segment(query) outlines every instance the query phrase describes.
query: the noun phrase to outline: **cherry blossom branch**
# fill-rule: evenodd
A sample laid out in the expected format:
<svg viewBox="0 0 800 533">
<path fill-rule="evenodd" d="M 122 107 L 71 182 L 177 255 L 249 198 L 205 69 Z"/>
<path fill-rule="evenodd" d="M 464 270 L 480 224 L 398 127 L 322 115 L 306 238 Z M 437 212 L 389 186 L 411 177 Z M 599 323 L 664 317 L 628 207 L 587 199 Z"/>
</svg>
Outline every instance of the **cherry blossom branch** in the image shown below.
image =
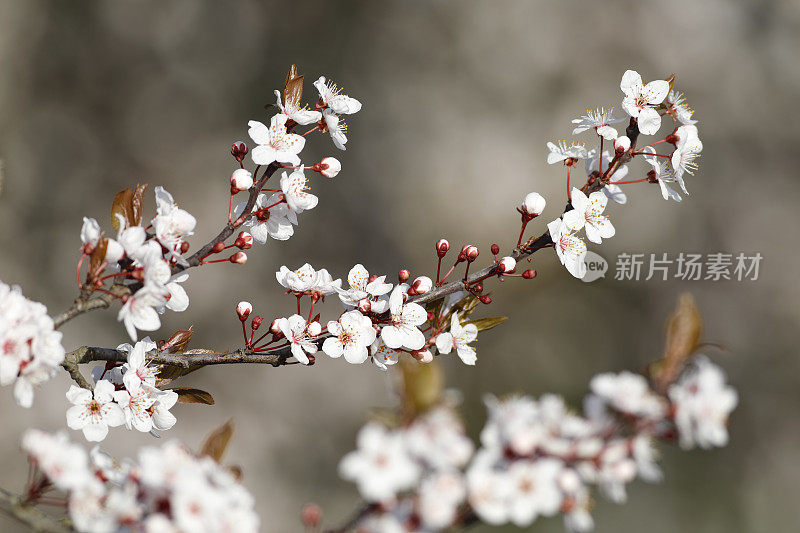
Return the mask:
<svg viewBox="0 0 800 533">
<path fill-rule="evenodd" d="M 267 364 L 275 367 L 285 365 L 291 353 L 287 346 L 273 351 L 256 353 L 245 349 L 239 349 L 229 352 L 174 353 L 164 353 L 154 350 L 147 353 L 147 360 L 150 364 L 165 365 L 187 369 L 200 366 L 232 364 Z M 109 348 L 83 346 L 67 354 L 65 358 L 76 364 L 84 364 L 99 361 L 125 363 L 129 353 L 117 349 Z"/>
<path fill-rule="evenodd" d="M 33 531 L 45 533 L 67 533 L 75 531 L 61 522 L 43 513 L 35 507 L 27 503 L 20 497 L 4 489 L 0 488 L 0 511 L 23 524 L 27 525 Z"/>
</svg>

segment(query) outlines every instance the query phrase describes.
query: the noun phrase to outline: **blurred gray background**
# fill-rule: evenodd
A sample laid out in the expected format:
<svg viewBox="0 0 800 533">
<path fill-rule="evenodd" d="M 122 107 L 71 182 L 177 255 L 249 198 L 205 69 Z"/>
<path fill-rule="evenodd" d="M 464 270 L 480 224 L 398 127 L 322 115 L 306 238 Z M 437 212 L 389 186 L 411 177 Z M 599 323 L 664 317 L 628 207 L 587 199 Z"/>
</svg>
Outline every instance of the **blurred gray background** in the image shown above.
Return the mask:
<svg viewBox="0 0 800 533">
<path fill-rule="evenodd" d="M 632 185 L 628 205 L 610 207 L 618 236 L 593 249 L 612 260 L 619 252 L 762 252 L 761 278 L 756 282 L 618 281 L 608 278 L 587 285 L 571 278 L 550 253 L 536 254 L 537 280 L 493 284 L 495 304 L 480 313 L 512 316 L 506 325 L 479 336 L 477 368 L 465 368 L 452 356 L 444 364 L 450 385 L 462 389 L 469 432 L 476 437 L 485 414 L 480 398 L 487 392 L 562 393 L 577 405 L 592 375 L 605 370 L 640 369 L 661 352 L 664 320 L 682 291 L 693 291 L 706 319 L 705 339 L 725 346 L 712 352 L 740 392 L 740 406 L 732 417 L 730 447 L 712 452 L 664 450 L 665 483 L 632 485 L 629 504 L 620 507 L 599 499 L 595 512 L 597 531 L 720 532 L 795 530 L 798 518 L 800 371 L 797 354 L 800 293 L 796 228 L 800 225 L 796 109 L 800 87 L 800 4 L 793 0 L 549 2 L 545 1 L 197 2 L 0 2 L 0 156 L 3 166 L 0 212 L 0 280 L 22 285 L 25 294 L 58 314 L 76 295 L 74 275 L 82 216 L 96 217 L 109 230 L 109 204 L 116 191 L 139 182 L 164 185 L 199 221 L 193 246 L 205 243 L 225 221 L 231 141 L 246 138 L 248 119 L 265 120 L 289 64 L 297 63 L 306 75 L 306 92 L 314 98 L 313 80 L 321 73 L 334 79 L 365 104 L 361 113 L 349 118 L 349 150 L 339 153 L 323 136 L 309 138 L 304 161 L 335 154 L 345 167 L 335 180 L 313 179 L 320 206 L 304 215 L 293 239 L 253 249 L 244 268 L 214 265 L 194 271 L 187 285 L 193 305 L 187 313 L 165 315 L 163 332 L 195 325 L 195 347 L 229 348 L 241 341 L 233 306 L 246 297 L 267 317 L 291 314 L 295 300 L 282 296 L 273 274 L 282 264 L 295 268 L 305 261 L 343 277 L 355 262 L 391 275 L 403 266 L 416 274 L 435 272 L 434 241 L 445 236 L 456 248 L 467 242 L 479 244 L 486 258 L 491 241 L 509 251 L 518 231 L 517 203 L 533 189 L 548 198 L 547 220 L 556 217 L 563 202 L 563 168 L 545 164 L 545 142 L 570 136 L 571 120 L 589 107 L 620 104 L 619 78 L 630 67 L 649 80 L 676 73 L 696 113 L 705 147 L 699 172 L 688 180 L 691 196 L 679 205 L 663 201 L 654 185 Z M 196 447 L 205 434 L 232 416 L 238 429 L 226 460 L 244 467 L 244 482 L 255 495 L 265 531 L 297 530 L 300 506 L 312 500 L 323 506 L 328 524 L 338 523 L 358 502 L 355 487 L 336 478 L 337 460 L 350 449 L 368 408 L 392 406 L 391 375 L 321 356 L 314 368 L 218 367 L 197 372 L 183 382 L 213 392 L 216 406 L 177 405 L 179 424 L 167 434 Z M 0 486 L 19 491 L 26 477 L 18 445 L 23 428 L 63 429 L 67 379 L 62 376 L 38 390 L 33 410 L 17 408 L 7 387 L 1 391 Z M 112 346 L 127 340 L 114 310 L 88 315 L 64 327 L 67 349 L 84 344 Z M 119 457 L 153 441 L 148 435 L 117 430 L 103 445 Z M 560 519 L 536 521 L 534 530 L 562 531 Z M 0 529 L 13 531 L 16 526 L 0 516 Z M 530 234 L 541 232 L 545 222 L 532 224 Z M 632 179 L 644 171 L 634 165 Z"/>
</svg>

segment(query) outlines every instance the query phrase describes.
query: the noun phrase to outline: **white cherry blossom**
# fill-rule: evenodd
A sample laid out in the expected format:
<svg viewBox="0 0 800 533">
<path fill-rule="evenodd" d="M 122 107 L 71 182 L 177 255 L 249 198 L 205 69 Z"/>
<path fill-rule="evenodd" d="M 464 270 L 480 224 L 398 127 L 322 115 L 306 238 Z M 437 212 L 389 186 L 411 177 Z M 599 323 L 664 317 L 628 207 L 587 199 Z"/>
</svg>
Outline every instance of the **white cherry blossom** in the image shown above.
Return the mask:
<svg viewBox="0 0 800 533">
<path fill-rule="evenodd" d="M 126 343 L 117 347 L 118 350 L 127 352 L 127 362 L 123 364 L 121 368 L 123 375 L 122 380 L 127 390 L 135 390 L 142 384 L 151 386 L 155 386 L 158 371 L 156 367 L 147 365 L 146 356 L 147 353 L 157 348 L 157 344 L 150 339 L 150 337 L 146 337 L 140 341 L 136 342 L 134 346 Z"/>
<path fill-rule="evenodd" d="M 462 326 L 456 313 L 452 313 L 450 330 L 439 334 L 436 339 L 436 347 L 441 354 L 448 354 L 455 348 L 458 355 L 464 364 L 471 365 L 475 365 L 477 359 L 475 349 L 468 345 L 476 339 L 478 332 L 477 326 L 473 324 L 467 324 Z"/>
<path fill-rule="evenodd" d="M 697 446 L 704 448 L 724 446 L 728 443 L 727 421 L 730 414 L 738 403 L 738 396 L 735 390 L 726 384 L 724 373 L 705 356 L 696 359 L 693 367 L 681 377 L 678 383 L 669 388 L 668 394 L 675 407 L 675 422 L 678 429 L 679 441 L 682 448 L 687 449 Z"/>
<path fill-rule="evenodd" d="M 613 107 L 607 110 L 604 108 L 598 108 L 593 111 L 589 109 L 586 110 L 586 114 L 576 119 L 572 119 L 572 123 L 576 125 L 572 133 L 574 136 L 590 129 L 594 129 L 597 134 L 606 140 L 614 140 L 618 136 L 618 132 L 611 124 L 622 122 L 625 119 L 621 117 L 615 117 L 613 113 L 614 109 Z"/>
<path fill-rule="evenodd" d="M 328 321 L 328 331 L 332 336 L 326 339 L 322 346 L 322 350 L 332 358 L 337 358 L 343 355 L 348 362 L 354 364 L 361 364 L 369 357 L 369 347 L 376 341 L 376 333 L 370 319 L 357 310 L 352 310 L 343 314 L 338 321 Z"/>
<path fill-rule="evenodd" d="M 587 251 L 585 243 L 570 230 L 560 217 L 548 224 L 548 229 L 555 246 L 556 253 L 560 261 L 574 277 L 581 279 L 586 275 L 587 268 L 585 262 L 585 258 Z"/>
<path fill-rule="evenodd" d="M 280 185 L 289 209 L 295 213 L 301 213 L 304 211 L 312 209 L 318 204 L 318 197 L 308 192 L 309 188 L 309 183 L 302 168 L 298 168 L 289 174 L 283 171 L 280 181 Z"/>
<path fill-rule="evenodd" d="M 343 93 L 341 89 L 334 83 L 330 81 L 326 82 L 326 78 L 322 76 L 313 83 L 319 93 L 320 99 L 324 105 L 328 107 L 334 112 L 340 114 L 352 114 L 361 110 L 362 106 L 361 102 Z"/>
<path fill-rule="evenodd" d="M 74 405 L 67 410 L 66 417 L 68 427 L 75 430 L 82 430 L 86 439 L 90 441 L 102 441 L 107 435 L 109 427 L 116 427 L 125 423 L 125 416 L 121 407 L 114 402 L 113 394 L 115 390 L 112 383 L 103 379 L 95 385 L 94 392 L 72 385 L 66 394 L 67 399 Z"/>
<path fill-rule="evenodd" d="M 325 109 L 323 112 L 324 128 L 330 135 L 333 142 L 336 147 L 341 150 L 346 150 L 347 136 L 346 138 L 347 125 L 339 116 L 330 109 Z"/>
<path fill-rule="evenodd" d="M 678 180 L 669 167 L 669 163 L 663 158 L 659 158 L 654 155 L 656 152 L 654 148 L 648 146 L 643 149 L 645 161 L 652 166 L 655 177 L 660 187 L 662 197 L 666 200 L 671 199 L 679 203 L 682 199 L 679 193 L 672 189 L 669 184 L 677 181 L 685 193 L 685 185 L 682 179 Z"/>
<path fill-rule="evenodd" d="M 417 327 L 427 322 L 427 313 L 423 307 L 415 303 L 403 303 L 404 291 L 403 286 L 397 286 L 392 292 L 388 302 L 391 314 L 390 323 L 381 329 L 381 337 L 386 345 L 391 348 L 406 348 L 410 350 L 420 350 L 425 344 L 425 336 Z"/>
<path fill-rule="evenodd" d="M 154 331 L 160 328 L 161 324 L 158 311 L 156 310 L 166 305 L 166 298 L 169 294 L 168 290 L 153 283 L 147 283 L 127 299 L 118 313 L 118 320 L 123 322 L 132 341 L 137 341 L 137 329 L 145 331 Z"/>
<path fill-rule="evenodd" d="M 403 444 L 403 438 L 401 434 L 391 431 L 376 423 L 367 423 L 359 432 L 357 439 L 357 449 L 344 456 L 339 465 L 339 472 L 344 479 L 355 482 L 362 497 L 369 502 L 378 502 L 391 500 L 401 491 L 411 488 L 419 480 L 420 468 L 407 453 Z"/>
<path fill-rule="evenodd" d="M 380 337 L 377 337 L 375 341 L 370 348 L 370 355 L 373 363 L 381 370 L 386 371 L 388 366 L 391 366 L 397 363 L 399 358 L 399 353 L 396 349 L 390 348 L 386 345 Z"/>
<path fill-rule="evenodd" d="M 277 90 L 274 91 L 277 100 L 276 105 L 288 118 L 300 125 L 306 125 L 318 122 L 321 118 L 321 112 L 307 109 L 305 106 L 301 107 L 300 103 L 291 99 L 287 99 L 285 103 L 282 103 L 281 92 Z"/>
<path fill-rule="evenodd" d="M 250 217 L 244 224 L 249 230 L 254 240 L 261 244 L 265 244 L 269 238 L 282 241 L 287 240 L 294 235 L 294 225 L 298 224 L 296 212 L 290 209 L 287 203 L 283 202 L 283 197 L 278 192 L 270 195 L 260 192 L 252 211 L 257 211 L 269 208 L 266 212 Z M 234 217 L 238 219 L 242 215 L 247 202 L 243 202 L 234 207 Z"/>
<path fill-rule="evenodd" d="M 316 343 L 311 338 L 317 336 L 321 333 L 321 325 L 317 322 L 312 322 L 308 325 L 305 318 L 297 314 L 295 314 L 287 318 L 281 318 L 277 320 L 277 324 L 287 341 L 290 343 L 292 355 L 301 363 L 305 365 L 309 365 L 309 360 L 306 354 L 315 354 L 318 350 Z"/>
<path fill-rule="evenodd" d="M 684 93 L 677 91 L 671 90 L 663 102 L 671 116 L 675 118 L 679 122 L 686 125 L 696 124 L 698 122 L 692 119 L 694 111 L 687 105 Z"/>
<path fill-rule="evenodd" d="M 92 218 L 83 217 L 83 224 L 81 229 L 80 236 L 82 243 L 94 246 L 96 245 L 101 235 L 101 229 L 96 219 Z"/>
<path fill-rule="evenodd" d="M 280 285 L 292 292 L 299 293 L 309 293 L 316 292 L 325 295 L 340 291 L 341 279 L 333 280 L 331 276 L 326 269 L 315 270 L 310 264 L 306 263 L 295 271 L 289 270 L 286 266 L 282 266 L 276 274 L 276 278 Z"/>
<path fill-rule="evenodd" d="M 301 162 L 298 155 L 305 146 L 305 138 L 300 135 L 287 132 L 286 123 L 289 118 L 286 114 L 280 113 L 272 117 L 269 127 L 258 121 L 249 121 L 249 135 L 256 144 L 251 153 L 252 161 L 258 165 L 268 165 L 276 161 L 280 163 L 286 163 L 296 166 Z"/>
<path fill-rule="evenodd" d="M 614 173 L 610 177 L 610 183 L 602 189 L 603 193 L 610 199 L 619 204 L 625 204 L 627 201 L 627 196 L 621 187 L 614 182 L 621 181 L 628 174 L 629 170 L 628 166 L 623 164 L 618 166 Z M 599 172 L 600 168 L 600 163 L 599 150 L 595 148 L 588 152 L 588 157 L 586 160 L 586 170 L 588 176 L 595 172 Z M 607 170 L 613 160 L 613 156 L 609 152 L 604 150 L 602 155 L 603 161 L 603 172 Z"/>
<path fill-rule="evenodd" d="M 386 276 L 379 276 L 370 282 L 370 274 L 362 264 L 355 264 L 349 272 L 347 280 L 349 285 L 348 289 L 337 289 L 340 299 L 345 306 L 356 307 L 360 301 L 366 299 L 370 300 L 371 310 L 376 313 L 381 313 L 388 309 L 388 301 L 380 298 L 390 292 L 393 285 L 385 282 Z"/>
<path fill-rule="evenodd" d="M 185 238 L 192 235 L 196 224 L 196 218 L 176 205 L 171 194 L 160 186 L 154 188 L 156 200 L 157 214 L 151 222 L 155 231 L 155 237 L 169 252 L 171 257 L 175 258 L 180 264 L 186 264 L 180 255 L 180 247 Z"/>
<path fill-rule="evenodd" d="M 607 215 L 602 215 L 609 198 L 601 191 L 592 192 L 588 197 L 577 188 L 573 188 L 571 194 L 571 202 L 573 209 L 563 214 L 563 222 L 571 231 L 585 230 L 587 238 L 592 242 L 599 244 L 603 238 L 609 238 L 614 236 L 615 230 Z"/>
<path fill-rule="evenodd" d="M 622 102 L 622 106 L 631 117 L 637 118 L 639 131 L 646 135 L 654 135 L 661 126 L 661 117 L 654 107 L 663 102 L 669 92 L 669 83 L 664 80 L 656 80 L 644 85 L 638 72 L 631 70 L 627 70 L 621 80 L 620 87 L 625 96 Z"/>
<path fill-rule="evenodd" d="M 545 458 L 534 461 L 523 460 L 514 462 L 508 469 L 508 475 L 510 479 L 509 510 L 509 520 L 519 527 L 528 527 L 539 515 L 552 516 L 559 510 L 563 497 L 557 483 L 557 479 L 563 467 L 562 461 Z"/>
<path fill-rule="evenodd" d="M 693 125 L 682 125 L 677 130 L 675 134 L 678 138 L 676 146 L 671 158 L 672 166 L 676 177 L 682 185 L 682 179 L 684 172 L 693 175 L 698 166 L 695 160 L 699 157 L 703 147 L 702 143 L 699 138 L 697 127 Z"/>
<path fill-rule="evenodd" d="M 547 163 L 552 164 L 568 160 L 586 159 L 588 152 L 583 144 L 572 143 L 568 145 L 564 139 L 557 144 L 548 141 L 547 146 L 550 151 L 547 157 Z"/>
</svg>

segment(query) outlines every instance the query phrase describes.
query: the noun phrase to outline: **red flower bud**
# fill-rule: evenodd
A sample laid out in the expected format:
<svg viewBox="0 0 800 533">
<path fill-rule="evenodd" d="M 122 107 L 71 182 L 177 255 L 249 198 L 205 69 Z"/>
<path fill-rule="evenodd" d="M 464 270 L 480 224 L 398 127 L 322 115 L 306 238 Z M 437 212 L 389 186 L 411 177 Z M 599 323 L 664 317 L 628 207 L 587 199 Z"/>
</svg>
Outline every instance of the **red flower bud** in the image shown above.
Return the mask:
<svg viewBox="0 0 800 533">
<path fill-rule="evenodd" d="M 444 239 L 440 239 L 436 244 L 436 248 L 437 254 L 439 258 L 443 258 L 449 250 L 450 246 L 449 242 Z"/>
<path fill-rule="evenodd" d="M 497 255 L 500 251 L 500 246 L 495 243 L 494 242 L 491 246 L 491 252 L 493 255 Z"/>
<path fill-rule="evenodd" d="M 400 283 L 405 283 L 410 277 L 410 273 L 407 269 L 403 269 L 399 271 L 398 275 L 398 279 Z"/>
<path fill-rule="evenodd" d="M 528 269 L 522 273 L 522 277 L 526 279 L 531 279 L 535 277 L 536 277 L 537 273 L 535 269 Z"/>
<path fill-rule="evenodd" d="M 484 304 L 489 304 L 492 302 L 492 298 L 484 295 L 479 297 L 480 302 Z"/>
<path fill-rule="evenodd" d="M 242 264 L 246 263 L 247 259 L 247 255 L 244 251 L 239 251 L 230 256 L 229 260 L 231 263 L 238 264 Z"/>
</svg>

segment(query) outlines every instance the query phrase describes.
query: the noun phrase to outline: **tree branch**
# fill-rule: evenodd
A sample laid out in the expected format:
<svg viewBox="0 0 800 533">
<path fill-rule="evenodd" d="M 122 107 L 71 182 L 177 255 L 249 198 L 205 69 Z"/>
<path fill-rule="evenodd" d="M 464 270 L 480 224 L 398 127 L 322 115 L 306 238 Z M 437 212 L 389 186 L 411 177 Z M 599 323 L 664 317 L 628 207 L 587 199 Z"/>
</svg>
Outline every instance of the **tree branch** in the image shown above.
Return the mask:
<svg viewBox="0 0 800 533">
<path fill-rule="evenodd" d="M 35 507 L 27 503 L 20 497 L 1 488 L 0 489 L 0 509 L 4 513 L 22 523 L 30 527 L 33 531 L 45 533 L 66 533 L 75 532 L 72 528 L 57 520 L 43 513 Z"/>
</svg>

